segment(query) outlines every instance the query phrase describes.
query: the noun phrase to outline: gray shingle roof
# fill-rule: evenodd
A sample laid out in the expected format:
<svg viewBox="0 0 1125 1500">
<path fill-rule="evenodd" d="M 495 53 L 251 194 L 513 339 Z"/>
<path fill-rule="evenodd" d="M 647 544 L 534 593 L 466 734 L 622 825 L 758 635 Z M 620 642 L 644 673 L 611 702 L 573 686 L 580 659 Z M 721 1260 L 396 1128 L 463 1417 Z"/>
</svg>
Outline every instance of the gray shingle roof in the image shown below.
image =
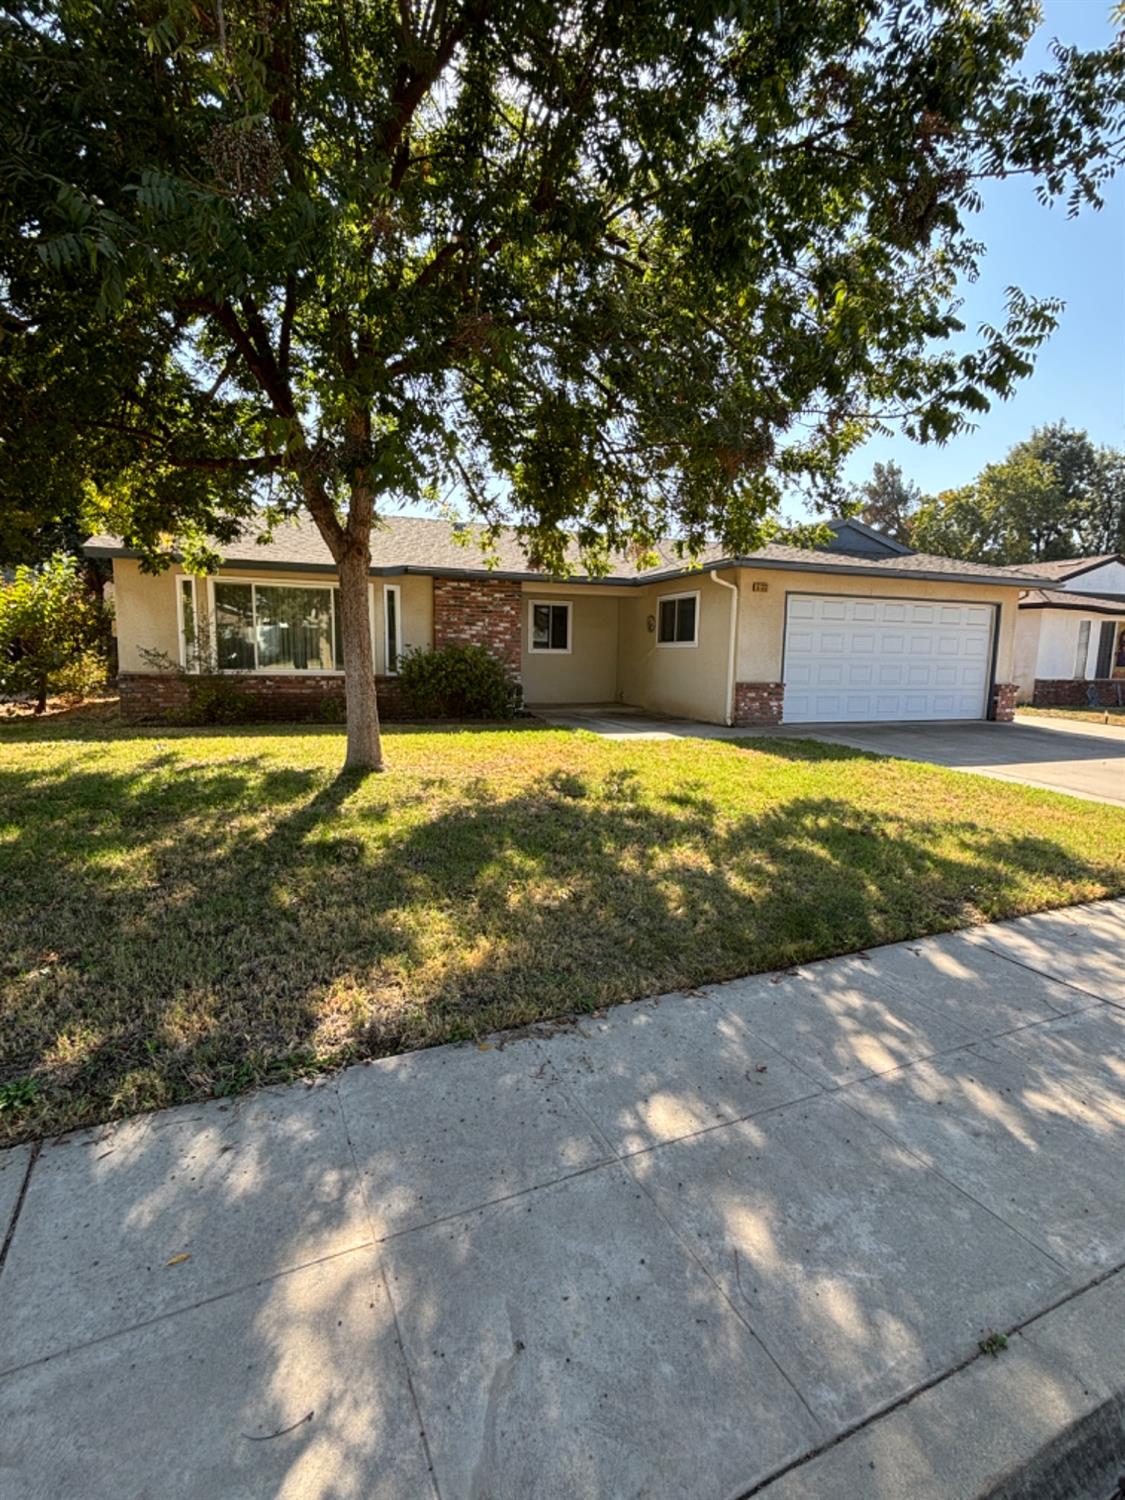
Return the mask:
<svg viewBox="0 0 1125 1500">
<path fill-rule="evenodd" d="M 410 569 L 437 572 L 488 571 L 534 575 L 515 533 L 507 530 L 485 547 L 483 526 L 424 517 L 390 516 L 379 519 L 371 538 L 372 566 L 376 571 Z M 268 541 L 254 528 L 249 526 L 238 540 L 220 546 L 225 563 L 335 569 L 329 550 L 311 518 L 299 515 L 278 525 Z M 120 539 L 109 535 L 90 536 L 83 549 L 91 555 L 128 553 Z M 643 572 L 632 559 L 617 555 L 612 562 L 611 577 L 632 580 Z M 671 543 L 658 549 L 662 560 L 653 573 L 686 566 Z M 577 546 L 569 548 L 569 561 L 576 577 L 583 577 Z"/>
<path fill-rule="evenodd" d="M 1076 590 L 1029 589 L 1020 601 L 1020 608 L 1066 608 L 1096 613 L 1108 613 L 1125 616 L 1125 595 L 1109 595 L 1101 596 L 1086 594 Z"/>
<path fill-rule="evenodd" d="M 1015 568 L 1000 568 L 952 559 L 937 555 L 916 553 L 884 557 L 835 551 L 811 550 L 772 542 L 743 560 L 748 563 L 762 562 L 768 565 L 811 567 L 825 571 L 839 570 L 884 573 L 894 576 L 918 576 L 980 581 L 1016 585 L 1022 581 Z"/>
<path fill-rule="evenodd" d="M 1087 557 L 1014 565 L 1012 570 L 1030 576 L 1052 580 L 1065 579 L 1092 569 L 1102 564 L 1120 560 L 1117 554 L 1112 553 Z"/>
<path fill-rule="evenodd" d="M 635 560 L 620 554 L 612 559 L 609 574 L 594 581 L 641 583 L 679 576 L 696 568 L 746 566 L 1013 584 L 1023 582 L 1015 569 L 1001 569 L 920 553 L 884 556 L 771 543 L 745 556 L 732 556 L 713 545 L 694 561 L 681 557 L 671 541 L 658 548 L 660 562 L 654 567 L 640 569 Z M 371 536 L 372 569 L 377 572 L 469 573 L 536 577 L 515 533 L 507 530 L 490 547 L 482 549 L 483 527 L 466 523 L 455 525 L 444 519 L 395 516 L 383 518 Z M 226 565 L 308 569 L 335 569 L 328 549 L 311 518 L 299 516 L 278 525 L 268 541 L 259 540 L 259 532 L 249 527 L 239 540 L 221 546 Z M 99 534 L 85 542 L 86 553 L 97 556 L 131 555 L 118 538 Z M 579 581 L 589 576 L 582 569 L 577 547 L 570 548 L 571 577 Z"/>
</svg>

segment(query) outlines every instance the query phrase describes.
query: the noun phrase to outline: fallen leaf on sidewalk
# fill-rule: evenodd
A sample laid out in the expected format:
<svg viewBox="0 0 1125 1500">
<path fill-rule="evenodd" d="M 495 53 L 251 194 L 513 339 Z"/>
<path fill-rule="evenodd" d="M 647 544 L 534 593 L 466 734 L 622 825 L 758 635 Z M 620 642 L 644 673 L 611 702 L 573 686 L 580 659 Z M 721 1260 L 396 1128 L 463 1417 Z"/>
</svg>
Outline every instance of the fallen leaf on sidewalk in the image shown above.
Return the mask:
<svg viewBox="0 0 1125 1500">
<path fill-rule="evenodd" d="M 190 1253 L 182 1252 L 174 1256 L 166 1262 L 166 1266 L 171 1267 L 188 1261 L 191 1257 Z"/>
</svg>

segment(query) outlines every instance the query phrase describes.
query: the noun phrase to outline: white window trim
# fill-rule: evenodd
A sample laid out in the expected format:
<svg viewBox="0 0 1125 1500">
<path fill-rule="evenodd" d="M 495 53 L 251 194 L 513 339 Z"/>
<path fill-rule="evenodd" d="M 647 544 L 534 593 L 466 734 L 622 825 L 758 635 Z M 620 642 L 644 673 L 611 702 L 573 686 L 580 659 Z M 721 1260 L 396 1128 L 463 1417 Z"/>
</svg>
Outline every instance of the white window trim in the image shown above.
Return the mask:
<svg viewBox="0 0 1125 1500">
<path fill-rule="evenodd" d="M 1075 681 L 1089 681 L 1089 669 L 1090 647 L 1095 635 L 1092 619 L 1081 619 L 1078 623 L 1075 656 Z M 1086 626 L 1086 635 L 1085 650 L 1081 652 L 1081 646 L 1083 627 Z"/>
<path fill-rule="evenodd" d="M 402 620 L 401 586 L 397 584 L 383 584 L 383 659 L 384 675 L 397 677 L 404 650 Z M 397 625 L 396 664 L 392 670 L 389 660 L 389 647 L 390 633 L 388 613 L 388 598 L 392 594 L 395 599 L 395 616 Z"/>
<path fill-rule="evenodd" d="M 656 603 L 656 646 L 661 649 L 669 649 L 696 648 L 699 643 L 700 615 L 700 591 L 685 591 L 658 596 Z M 664 603 L 690 598 L 695 599 L 694 635 L 691 640 L 679 641 L 661 641 L 660 636 L 660 612 Z"/>
<path fill-rule="evenodd" d="M 175 575 L 175 592 L 180 666 L 185 672 L 198 671 L 198 661 L 194 669 L 188 664 L 187 648 L 183 610 L 183 584 L 186 580 L 191 585 L 195 619 L 196 640 L 198 654 L 198 638 L 201 624 L 198 603 L 198 582 L 194 575 L 184 573 L 179 573 Z"/>
<path fill-rule="evenodd" d="M 572 654 L 572 632 L 573 620 L 572 601 L 542 598 L 528 600 L 528 654 L 542 655 L 549 654 Z M 567 617 L 567 645 L 563 648 L 551 646 L 537 646 L 534 641 L 534 611 L 537 606 L 545 606 L 565 609 Z"/>
<path fill-rule="evenodd" d="M 318 581 L 300 582 L 267 577 L 263 578 L 241 575 L 222 574 L 209 576 L 207 580 L 208 622 L 210 643 L 213 658 L 217 663 L 218 651 L 214 587 L 216 583 L 248 584 L 254 587 L 305 587 L 325 590 L 331 593 L 339 589 L 338 581 L 323 583 Z M 343 677 L 346 673 L 340 668 L 310 668 L 258 667 L 258 645 L 255 626 L 254 649 L 256 667 L 248 669 L 226 668 L 221 670 L 232 675 L 286 675 L 301 677 L 314 675 Z M 369 626 L 373 663 L 376 649 L 375 629 L 374 586 L 368 581 Z M 333 660 L 335 660 L 335 609 L 330 607 Z M 197 621 L 198 623 L 198 589 L 196 595 Z M 254 611 L 256 621 L 256 599 Z"/>
</svg>

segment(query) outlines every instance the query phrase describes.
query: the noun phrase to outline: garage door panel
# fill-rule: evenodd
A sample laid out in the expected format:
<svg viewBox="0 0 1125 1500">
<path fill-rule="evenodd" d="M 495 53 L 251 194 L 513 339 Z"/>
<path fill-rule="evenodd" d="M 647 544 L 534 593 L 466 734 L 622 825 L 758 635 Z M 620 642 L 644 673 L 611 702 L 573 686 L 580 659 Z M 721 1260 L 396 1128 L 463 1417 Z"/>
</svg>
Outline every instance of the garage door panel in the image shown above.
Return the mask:
<svg viewBox="0 0 1125 1500">
<path fill-rule="evenodd" d="M 980 718 L 984 712 L 993 623 L 992 607 L 944 601 L 890 601 L 842 596 L 794 595 L 787 601 L 783 717 L 788 722 L 839 722 L 877 720 Z"/>
</svg>

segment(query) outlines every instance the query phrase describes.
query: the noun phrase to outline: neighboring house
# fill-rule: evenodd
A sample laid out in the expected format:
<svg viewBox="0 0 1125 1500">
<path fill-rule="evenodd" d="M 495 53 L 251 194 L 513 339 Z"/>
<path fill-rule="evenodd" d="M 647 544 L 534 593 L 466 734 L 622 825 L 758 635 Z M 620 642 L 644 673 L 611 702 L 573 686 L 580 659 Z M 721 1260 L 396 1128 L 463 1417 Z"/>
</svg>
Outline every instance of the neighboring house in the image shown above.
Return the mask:
<svg viewBox="0 0 1125 1500">
<path fill-rule="evenodd" d="M 1021 596 L 1016 633 L 1013 674 L 1019 701 L 1039 705 L 1125 702 L 1125 558 L 1117 553 L 1101 556 L 1025 565 L 1013 569 L 1036 583 Z"/>
<path fill-rule="evenodd" d="M 404 649 L 470 641 L 484 645 L 507 665 L 529 706 L 620 702 L 653 712 L 721 723 L 752 723 L 1011 718 L 1014 701 L 1012 654 L 1021 577 L 1012 571 L 919 554 L 855 521 L 835 522 L 830 547 L 815 551 L 773 543 L 746 557 L 709 556 L 691 568 L 667 551 L 659 566 L 643 569 L 619 559 L 606 577 L 553 579 L 531 570 L 513 534 L 502 538 L 486 562 L 475 528 L 401 516 L 384 521 L 372 538 L 370 613 L 381 705 L 388 718 L 404 712 L 395 675 Z M 213 577 L 194 578 L 177 567 L 156 576 L 142 572 L 135 556 L 112 537 L 91 537 L 86 553 L 113 560 L 122 705 L 131 715 L 156 716 L 182 708 L 188 692 L 182 672 L 160 670 L 153 653 L 191 670 L 198 644 L 221 669 L 238 671 L 267 714 L 316 711 L 316 699 L 343 693 L 331 556 L 310 520 L 278 526 L 270 542 L 227 544 L 224 565 Z"/>
</svg>

